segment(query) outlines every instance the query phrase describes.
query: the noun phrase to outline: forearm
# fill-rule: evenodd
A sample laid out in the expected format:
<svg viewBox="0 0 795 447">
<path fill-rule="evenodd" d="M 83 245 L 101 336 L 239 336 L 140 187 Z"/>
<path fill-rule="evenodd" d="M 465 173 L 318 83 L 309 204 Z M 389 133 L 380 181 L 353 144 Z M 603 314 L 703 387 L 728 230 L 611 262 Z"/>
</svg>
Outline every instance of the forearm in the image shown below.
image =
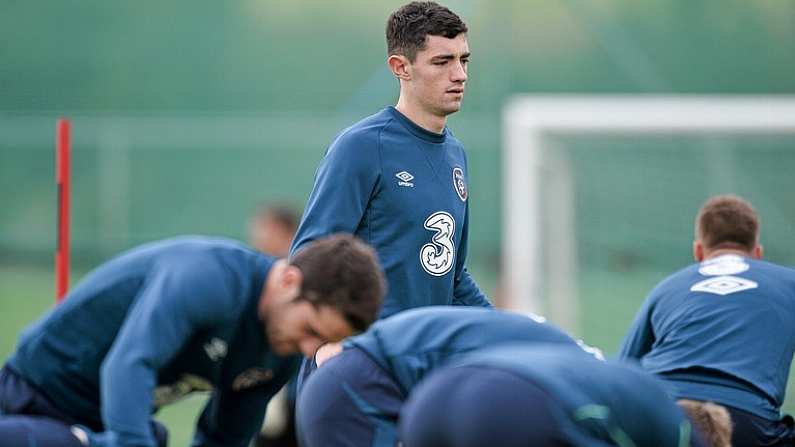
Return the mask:
<svg viewBox="0 0 795 447">
<path fill-rule="evenodd" d="M 480 289 L 466 269 L 463 269 L 458 279 L 455 284 L 454 293 L 453 304 L 480 307 L 494 307 L 486 296 Z"/>
<path fill-rule="evenodd" d="M 142 360 L 130 362 L 119 361 L 104 365 L 102 372 L 101 390 L 102 402 L 102 416 L 106 431 L 102 446 L 137 447 L 156 447 L 158 444 L 152 431 L 150 423 L 152 407 L 152 395 L 156 381 L 154 372 L 146 366 Z"/>
</svg>

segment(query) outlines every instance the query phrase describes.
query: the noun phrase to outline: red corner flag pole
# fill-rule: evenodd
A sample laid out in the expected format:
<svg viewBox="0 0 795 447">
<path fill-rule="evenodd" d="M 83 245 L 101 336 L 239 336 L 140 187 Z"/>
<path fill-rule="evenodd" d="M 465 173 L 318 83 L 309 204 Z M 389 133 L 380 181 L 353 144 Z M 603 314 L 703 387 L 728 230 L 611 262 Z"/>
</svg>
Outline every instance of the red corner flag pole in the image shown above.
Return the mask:
<svg viewBox="0 0 795 447">
<path fill-rule="evenodd" d="M 56 177 L 58 210 L 57 221 L 57 245 L 55 257 L 56 297 L 56 302 L 60 302 L 68 290 L 70 249 L 69 247 L 70 235 L 69 225 L 70 221 L 70 124 L 66 118 L 60 118 L 57 123 L 56 136 Z"/>
</svg>

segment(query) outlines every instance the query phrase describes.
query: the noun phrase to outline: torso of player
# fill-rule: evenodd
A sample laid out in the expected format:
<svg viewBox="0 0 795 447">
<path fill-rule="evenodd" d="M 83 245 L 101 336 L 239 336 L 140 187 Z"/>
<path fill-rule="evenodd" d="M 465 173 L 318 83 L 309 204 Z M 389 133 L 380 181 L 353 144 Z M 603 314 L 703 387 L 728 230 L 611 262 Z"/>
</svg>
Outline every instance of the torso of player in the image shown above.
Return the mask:
<svg viewBox="0 0 795 447">
<path fill-rule="evenodd" d="M 668 350 L 684 349 L 695 340 L 703 342 L 714 341 L 716 345 L 710 345 L 713 352 L 720 352 L 717 357 L 725 357 L 721 345 L 736 353 L 746 351 L 753 357 L 764 351 L 767 355 L 786 355 L 783 346 L 788 346 L 790 359 L 795 345 L 795 327 L 791 324 L 795 319 L 795 271 L 774 264 L 733 255 L 724 255 L 689 267 L 671 276 L 653 291 L 651 299 L 656 301 L 651 320 L 657 342 L 650 355 L 657 356 Z M 694 358 L 692 352 L 688 355 L 696 362 L 706 360 Z"/>
<path fill-rule="evenodd" d="M 570 445 L 618 445 L 614 436 L 619 431 L 632 441 L 629 445 L 679 446 L 688 445 L 680 440 L 680 434 L 689 433 L 686 421 L 673 402 L 668 398 L 662 385 L 649 374 L 630 364 L 601 361 L 575 346 L 553 346 L 524 343 L 485 349 L 463 358 L 455 364 L 510 371 L 527 379 L 549 392 L 564 411 L 558 422 Z"/>
<path fill-rule="evenodd" d="M 436 304 L 450 304 L 456 265 L 459 260 L 467 209 L 468 191 L 466 164 L 463 147 L 448 131 L 441 138 L 407 123 L 405 117 L 388 119 L 381 129 L 376 147 L 366 149 L 380 151 L 380 173 L 366 212 L 356 233 L 376 248 L 391 287 L 385 308 L 391 305 L 405 308 Z M 389 309 L 385 309 L 385 315 L 393 312 Z"/>
<path fill-rule="evenodd" d="M 478 350 L 503 344 L 526 343 L 539 343 L 570 347 L 580 349 L 575 341 L 561 330 L 553 325 L 545 323 L 543 319 L 498 310 L 456 306 L 428 306 L 422 308 L 408 310 L 377 322 L 364 334 L 348 339 L 345 343 L 345 347 L 356 347 L 365 351 L 377 363 L 390 373 L 407 393 L 430 372 L 441 365 Z"/>
<path fill-rule="evenodd" d="M 742 384 L 753 384 L 753 389 L 733 384 L 736 389 L 761 390 L 774 407 L 780 405 L 786 384 L 788 370 L 795 348 L 795 270 L 762 261 L 731 255 L 724 255 L 691 266 L 671 276 L 654 290 L 650 298 L 656 302 L 650 318 L 656 341 L 652 349 L 642 360 L 644 367 L 652 372 L 668 374 L 695 367 L 719 372 L 727 376 L 715 377 L 716 384 L 721 386 L 732 377 L 739 378 Z"/>
<path fill-rule="evenodd" d="M 47 390 L 47 395 L 57 404 L 72 407 L 84 415 L 99 420 L 98 412 L 100 369 L 108 354 L 116 335 L 124 325 L 130 310 L 138 305 L 155 263 L 164 256 L 170 256 L 177 260 L 193 260 L 204 266 L 214 265 L 220 262 L 227 267 L 200 272 L 214 281 L 236 283 L 237 296 L 221 297 L 226 314 L 208 309 L 208 324 L 191 334 L 190 338 L 177 350 L 177 354 L 156 371 L 157 387 L 154 393 L 154 406 L 159 407 L 174 401 L 193 391 L 216 389 L 241 391 L 265 384 L 285 368 L 294 367 L 294 359 L 280 357 L 270 352 L 261 324 L 256 315 L 256 304 L 271 261 L 230 241 L 200 238 L 179 238 L 157 242 L 137 248 L 104 264 L 73 290 L 64 302 L 26 331 L 12 361 L 17 370 L 33 383 Z M 135 340 L 145 346 L 164 343 L 156 330 L 147 330 L 144 339 Z M 160 314 L 196 312 L 202 313 L 201 309 L 158 305 Z M 186 291 L 192 298 L 187 302 L 200 308 L 207 298 L 195 291 Z M 158 295 L 164 304 L 172 301 Z M 216 276 L 219 271 L 225 276 Z"/>
<path fill-rule="evenodd" d="M 292 368 L 290 358 L 280 357 L 270 352 L 266 343 L 257 341 L 262 339 L 262 331 L 254 327 L 241 329 L 242 333 L 251 332 L 245 336 L 235 338 L 235 332 L 228 327 L 209 329 L 196 335 L 167 366 L 158 371 L 158 385 L 154 392 L 154 406 L 158 408 L 179 400 L 192 392 L 219 389 L 241 392 L 268 385 L 273 379 L 284 375 L 284 368 Z"/>
<path fill-rule="evenodd" d="M 387 128 L 381 138 L 382 146 L 382 176 L 378 191 L 371 201 L 369 228 L 377 233 L 381 228 L 384 234 L 372 234 L 372 238 L 383 252 L 414 250 L 413 257 L 419 262 L 414 263 L 428 275 L 436 277 L 444 276 L 453 270 L 465 218 L 467 194 L 463 150 L 456 144 L 434 144 L 416 142 L 407 145 L 401 135 L 395 135 Z"/>
</svg>

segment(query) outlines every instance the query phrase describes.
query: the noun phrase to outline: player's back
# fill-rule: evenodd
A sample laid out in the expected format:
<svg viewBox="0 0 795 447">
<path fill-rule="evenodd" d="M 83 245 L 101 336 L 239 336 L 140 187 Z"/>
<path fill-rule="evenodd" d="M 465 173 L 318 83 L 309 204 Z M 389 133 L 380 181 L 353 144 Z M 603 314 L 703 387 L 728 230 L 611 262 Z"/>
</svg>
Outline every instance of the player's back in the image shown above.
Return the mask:
<svg viewBox="0 0 795 447">
<path fill-rule="evenodd" d="M 558 413 L 557 424 L 571 446 L 609 445 L 629 445 L 662 447 L 690 445 L 691 427 L 689 422 L 672 400 L 667 396 L 661 383 L 652 376 L 634 365 L 602 361 L 578 348 L 539 344 L 508 344 L 475 352 L 452 363 L 452 367 L 472 366 L 484 368 L 494 368 L 512 372 L 531 381 L 547 392 L 553 401 L 565 411 Z"/>
<path fill-rule="evenodd" d="M 578 349 L 577 342 L 560 329 L 539 319 L 504 311 L 466 307 L 431 306 L 418 309 L 408 310 L 377 322 L 365 333 L 347 340 L 344 346 L 362 349 L 380 366 L 394 377 L 405 391 L 409 390 L 429 372 L 440 365 L 476 350 L 501 344 L 518 342 L 559 344 L 572 346 Z"/>
<path fill-rule="evenodd" d="M 64 301 L 26 329 L 20 337 L 17 349 L 8 364 L 59 404 L 65 403 L 84 412 L 95 411 L 98 405 L 100 368 L 129 315 L 135 312 L 138 318 L 151 317 L 150 312 L 155 312 L 158 318 L 169 318 L 169 312 L 202 312 L 203 295 L 212 295 L 208 300 L 217 300 L 220 313 L 208 309 L 206 319 L 234 325 L 254 295 L 258 295 L 271 264 L 270 259 L 230 240 L 199 237 L 180 237 L 146 244 L 123 253 L 98 267 L 69 292 Z M 139 304 L 145 295 L 155 300 L 169 300 L 171 305 L 158 308 L 155 303 L 146 303 L 147 311 Z M 177 300 L 194 301 L 195 308 L 174 306 Z M 148 333 L 152 340 L 159 340 L 160 334 Z M 206 318 L 199 315 L 190 315 L 195 319 Z"/>
<path fill-rule="evenodd" d="M 622 348 L 623 357 L 638 357 L 646 370 L 658 374 L 672 385 L 675 396 L 701 400 L 714 401 L 742 409 L 771 420 L 778 419 L 778 410 L 783 400 L 790 366 L 795 346 L 795 271 L 767 262 L 731 255 L 724 255 L 689 267 L 671 276 L 652 291 L 644 306 L 648 313 L 648 324 L 653 334 L 653 343 L 646 349 L 637 350 L 629 336 Z"/>
</svg>

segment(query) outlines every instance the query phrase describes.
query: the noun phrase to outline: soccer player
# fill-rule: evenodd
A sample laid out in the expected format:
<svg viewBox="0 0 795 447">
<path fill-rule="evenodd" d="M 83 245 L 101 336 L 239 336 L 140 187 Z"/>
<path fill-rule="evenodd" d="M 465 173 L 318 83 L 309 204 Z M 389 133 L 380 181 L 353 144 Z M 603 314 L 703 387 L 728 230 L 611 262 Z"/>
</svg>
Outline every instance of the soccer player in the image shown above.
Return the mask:
<svg viewBox="0 0 795 447">
<path fill-rule="evenodd" d="M 263 203 L 258 206 L 256 212 L 249 221 L 249 243 L 260 252 L 280 258 L 288 256 L 290 247 L 294 238 L 299 218 L 294 210 L 285 205 L 271 205 Z"/>
<path fill-rule="evenodd" d="M 496 310 L 463 307 L 431 306 L 402 312 L 377 322 L 364 334 L 347 339 L 343 344 L 343 351 L 323 363 L 311 376 L 300 394 L 297 409 L 297 424 L 304 447 L 333 447 L 352 446 L 393 447 L 396 440 L 396 424 L 401 406 L 413 388 L 432 370 L 475 350 L 504 343 L 524 342 L 533 343 L 548 343 L 577 348 L 577 342 L 558 328 L 523 315 Z"/>
<path fill-rule="evenodd" d="M 665 380 L 675 398 L 718 403 L 728 409 L 734 426 L 731 443 L 737 446 L 790 446 L 795 438 L 791 417 L 780 414 L 795 343 L 795 270 L 762 261 L 762 247 L 759 242 L 759 222 L 756 212 L 748 202 L 734 195 L 714 196 L 704 204 L 697 215 L 693 252 L 696 263 L 670 276 L 653 289 L 639 311 L 620 349 L 620 358 L 640 360 L 641 366 Z"/>
<path fill-rule="evenodd" d="M 317 171 L 313 187 L 293 244 L 293 252 L 314 239 L 334 232 L 351 232 L 375 247 L 385 272 L 389 287 L 381 317 L 386 317 L 403 310 L 422 306 L 454 304 L 481 306 L 491 306 L 465 268 L 468 226 L 468 169 L 463 147 L 446 125 L 447 116 L 459 110 L 464 94 L 470 52 L 467 41 L 467 26 L 454 12 L 433 2 L 412 2 L 398 9 L 389 17 L 386 27 L 388 66 L 400 85 L 400 95 L 396 107 L 388 107 L 342 131 L 330 145 Z"/>
<path fill-rule="evenodd" d="M 688 419 L 668 396 L 663 388 L 653 376 L 631 365 L 600 361 L 575 347 L 524 343 L 483 349 L 434 372 L 413 390 L 400 415 L 399 435 L 404 447 L 475 447 L 493 445 L 503 447 L 599 447 L 603 446 L 682 447 L 703 445 Z"/>
<path fill-rule="evenodd" d="M 156 436 L 150 424 L 151 412 L 197 389 L 213 392 L 197 424 L 193 446 L 247 446 L 260 427 L 269 398 L 281 388 L 297 366 L 297 352 L 312 355 L 320 343 L 336 341 L 367 328 L 377 315 L 386 286 L 373 249 L 351 236 L 337 235 L 310 243 L 289 261 L 274 259 L 227 240 L 196 237 L 183 237 L 143 245 L 103 264 L 68 294 L 64 301 L 23 333 L 16 350 L 0 374 L 0 444 L 6 447 L 147 446 L 164 445 L 163 433 Z"/>
</svg>

